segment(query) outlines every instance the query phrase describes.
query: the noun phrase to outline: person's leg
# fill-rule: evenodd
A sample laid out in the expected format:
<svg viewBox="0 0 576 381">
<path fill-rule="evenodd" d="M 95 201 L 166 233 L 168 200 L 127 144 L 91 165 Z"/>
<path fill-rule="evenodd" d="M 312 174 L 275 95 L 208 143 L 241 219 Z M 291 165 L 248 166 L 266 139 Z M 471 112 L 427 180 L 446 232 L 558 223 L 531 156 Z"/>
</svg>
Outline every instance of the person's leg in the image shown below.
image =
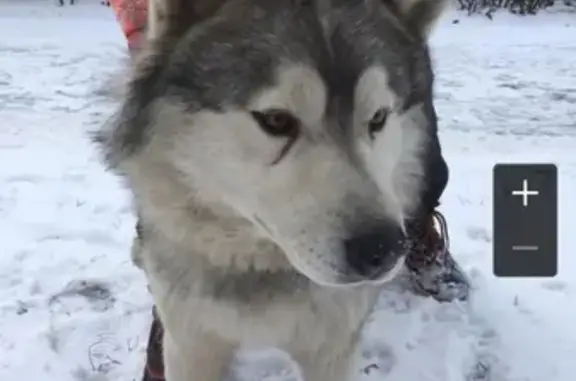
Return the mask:
<svg viewBox="0 0 576 381">
<path fill-rule="evenodd" d="M 138 49 L 145 30 L 147 19 L 147 14 L 148 0 L 110 0 L 110 4 L 114 11 L 127 41 L 129 49 L 132 55 Z"/>
</svg>

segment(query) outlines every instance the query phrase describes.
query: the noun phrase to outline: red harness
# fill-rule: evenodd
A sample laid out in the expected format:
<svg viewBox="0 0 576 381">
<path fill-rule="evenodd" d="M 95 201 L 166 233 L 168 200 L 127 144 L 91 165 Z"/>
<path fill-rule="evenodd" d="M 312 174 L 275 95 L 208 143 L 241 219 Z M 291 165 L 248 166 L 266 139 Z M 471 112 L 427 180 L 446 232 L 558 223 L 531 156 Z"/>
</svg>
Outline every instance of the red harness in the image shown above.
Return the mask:
<svg viewBox="0 0 576 381">
<path fill-rule="evenodd" d="M 154 310 L 152 325 L 150 331 L 147 349 L 147 353 L 145 369 L 143 379 L 143 381 L 165 381 L 164 371 L 163 354 L 162 348 L 163 328 L 161 323 Z"/>
</svg>

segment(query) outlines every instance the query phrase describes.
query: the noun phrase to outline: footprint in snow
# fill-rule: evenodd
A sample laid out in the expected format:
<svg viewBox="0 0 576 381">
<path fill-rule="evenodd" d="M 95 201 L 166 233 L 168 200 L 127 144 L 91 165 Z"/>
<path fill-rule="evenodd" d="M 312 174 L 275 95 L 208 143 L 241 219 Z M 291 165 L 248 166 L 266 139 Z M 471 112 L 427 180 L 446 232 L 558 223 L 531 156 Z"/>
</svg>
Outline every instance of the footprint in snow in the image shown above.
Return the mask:
<svg viewBox="0 0 576 381">
<path fill-rule="evenodd" d="M 469 238 L 476 241 L 491 242 L 491 238 L 489 233 L 485 228 L 473 226 L 470 226 L 467 230 L 467 234 Z"/>
<path fill-rule="evenodd" d="M 380 377 L 388 375 L 396 364 L 396 357 L 392 348 L 384 342 L 373 341 L 364 344 L 361 353 L 362 361 L 368 364 L 362 367 L 362 373 L 369 375 L 376 374 Z"/>
<path fill-rule="evenodd" d="M 90 303 L 95 310 L 101 311 L 105 311 L 111 308 L 116 301 L 108 285 L 103 282 L 92 280 L 73 280 L 66 285 L 63 290 L 51 297 L 49 301 L 50 305 L 61 300 L 63 298 L 81 296 Z"/>
</svg>

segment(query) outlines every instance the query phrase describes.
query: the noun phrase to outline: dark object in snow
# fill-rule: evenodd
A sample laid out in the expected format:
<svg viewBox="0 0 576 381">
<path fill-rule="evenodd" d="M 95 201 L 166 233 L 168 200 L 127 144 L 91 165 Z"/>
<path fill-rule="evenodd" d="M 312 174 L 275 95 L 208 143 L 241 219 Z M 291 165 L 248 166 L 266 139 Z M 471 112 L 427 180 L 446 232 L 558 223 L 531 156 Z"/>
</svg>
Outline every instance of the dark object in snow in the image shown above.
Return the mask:
<svg viewBox="0 0 576 381">
<path fill-rule="evenodd" d="M 371 364 L 367 366 L 363 369 L 364 374 L 369 374 L 374 370 L 380 369 L 379 368 L 377 364 Z"/>
<path fill-rule="evenodd" d="M 415 237 L 415 241 L 406 260 L 406 264 L 410 274 L 410 281 L 415 293 L 431 297 L 440 302 L 450 302 L 456 300 L 467 300 L 471 289 L 470 281 L 453 257 L 449 250 L 449 241 L 447 225 L 444 216 L 435 210 L 425 221 L 408 225 L 409 235 Z M 439 231 L 435 228 L 436 221 L 439 225 Z"/>
<path fill-rule="evenodd" d="M 541 10 L 543 10 L 551 7 L 558 3 L 563 2 L 565 5 L 570 6 L 572 0 L 490 0 L 458 0 L 460 10 L 467 11 L 469 15 L 476 14 L 483 14 L 491 20 L 494 13 L 501 9 L 507 10 L 513 14 L 522 15 L 534 15 Z"/>
</svg>

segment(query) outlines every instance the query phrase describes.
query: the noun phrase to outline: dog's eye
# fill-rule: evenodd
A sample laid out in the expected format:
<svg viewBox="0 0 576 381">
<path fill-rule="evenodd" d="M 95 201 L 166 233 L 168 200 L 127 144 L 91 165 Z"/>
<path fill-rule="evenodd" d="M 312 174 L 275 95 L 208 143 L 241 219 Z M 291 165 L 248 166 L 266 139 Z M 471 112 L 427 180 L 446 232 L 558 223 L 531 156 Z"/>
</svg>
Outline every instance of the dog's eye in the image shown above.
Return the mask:
<svg viewBox="0 0 576 381">
<path fill-rule="evenodd" d="M 251 113 L 254 118 L 265 132 L 274 137 L 287 137 L 294 138 L 298 135 L 299 129 L 299 123 L 298 119 L 288 112 L 281 110 L 270 110 L 265 112 L 253 111 Z"/>
<path fill-rule="evenodd" d="M 382 130 L 387 120 L 389 114 L 389 110 L 385 108 L 380 108 L 373 116 L 369 123 L 369 134 L 371 139 L 374 139 L 376 133 Z"/>
</svg>

